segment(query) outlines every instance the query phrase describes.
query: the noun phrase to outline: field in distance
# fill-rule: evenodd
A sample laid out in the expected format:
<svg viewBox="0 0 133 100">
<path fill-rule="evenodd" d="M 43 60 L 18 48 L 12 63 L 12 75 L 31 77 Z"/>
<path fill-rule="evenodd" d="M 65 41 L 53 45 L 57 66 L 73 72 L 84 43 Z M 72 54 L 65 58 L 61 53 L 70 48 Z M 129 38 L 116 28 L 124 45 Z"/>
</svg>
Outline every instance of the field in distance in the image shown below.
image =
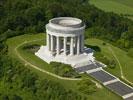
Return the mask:
<svg viewBox="0 0 133 100">
<path fill-rule="evenodd" d="M 100 9 L 101 9 L 107 12 L 114 12 L 114 13 L 126 15 L 128 18 L 133 19 L 133 0 L 89 0 L 90 3 L 94 5 Z"/>
</svg>

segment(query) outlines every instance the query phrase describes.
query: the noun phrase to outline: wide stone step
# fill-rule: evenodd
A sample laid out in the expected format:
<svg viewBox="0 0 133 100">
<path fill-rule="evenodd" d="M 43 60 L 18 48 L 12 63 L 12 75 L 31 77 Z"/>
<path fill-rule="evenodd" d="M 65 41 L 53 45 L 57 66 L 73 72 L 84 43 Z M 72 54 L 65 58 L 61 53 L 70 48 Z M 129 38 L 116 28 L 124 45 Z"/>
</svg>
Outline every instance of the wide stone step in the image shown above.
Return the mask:
<svg viewBox="0 0 133 100">
<path fill-rule="evenodd" d="M 124 83 L 114 76 L 107 72 L 103 70 L 99 70 L 101 71 L 91 72 L 93 73 L 87 73 L 94 78 L 99 81 L 104 85 L 105 85 L 105 87 L 109 88 L 109 89 L 119 95 L 125 100 L 133 100 L 133 88 L 130 86 Z"/>
<path fill-rule="evenodd" d="M 83 72 L 88 72 L 86 71 L 91 70 L 96 69 L 101 67 L 94 65 L 96 64 L 91 64 L 89 65 L 85 65 L 80 67 L 76 67 L 75 70 L 80 73 Z"/>
<path fill-rule="evenodd" d="M 126 100 L 133 100 L 133 96 L 130 97 L 125 99 Z"/>
<path fill-rule="evenodd" d="M 99 70 L 101 71 L 92 72 L 94 73 L 89 73 L 90 77 L 91 76 L 102 83 L 110 81 L 116 79 L 115 77 L 109 74 L 105 71 L 103 70 Z"/>
<path fill-rule="evenodd" d="M 132 93 L 133 93 L 133 88 L 132 88 L 120 81 L 117 81 L 117 82 L 110 84 L 106 85 L 107 87 L 115 92 L 124 98 L 124 96 L 129 94 Z"/>
</svg>

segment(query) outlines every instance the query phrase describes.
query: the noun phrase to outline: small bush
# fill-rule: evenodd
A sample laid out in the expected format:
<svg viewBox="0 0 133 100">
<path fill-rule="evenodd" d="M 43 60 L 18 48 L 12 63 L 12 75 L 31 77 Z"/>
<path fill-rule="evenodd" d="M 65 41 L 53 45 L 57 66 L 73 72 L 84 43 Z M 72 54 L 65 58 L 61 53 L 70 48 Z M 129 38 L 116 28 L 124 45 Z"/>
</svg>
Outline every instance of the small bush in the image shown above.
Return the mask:
<svg viewBox="0 0 133 100">
<path fill-rule="evenodd" d="M 128 56 L 133 57 L 133 48 L 129 49 L 129 50 L 127 54 Z"/>
<path fill-rule="evenodd" d="M 90 80 L 88 79 L 85 79 L 81 80 L 78 84 L 78 89 L 85 94 L 89 94 L 88 95 L 93 93 L 96 92 L 96 87 L 97 89 L 96 85 Z"/>
<path fill-rule="evenodd" d="M 104 42 L 101 44 L 106 45 L 106 43 Z"/>
<path fill-rule="evenodd" d="M 88 48 L 90 48 L 97 52 L 101 52 L 101 51 L 100 47 L 91 45 L 86 45 L 88 44 L 84 45 Z"/>
<path fill-rule="evenodd" d="M 72 67 L 70 65 L 56 62 L 51 62 L 50 64 L 53 70 L 53 72 L 57 74 L 58 75 L 65 77 L 73 77 L 77 78 L 81 77 L 77 72 L 76 73 L 74 69 L 72 69 Z"/>
<path fill-rule="evenodd" d="M 28 51 L 29 52 L 34 53 L 38 51 L 40 47 L 40 45 L 36 44 L 32 44 L 30 45 L 25 45 L 23 48 L 23 49 Z"/>
<path fill-rule="evenodd" d="M 116 63 L 115 60 L 110 60 L 109 67 L 109 68 L 114 69 L 116 67 Z"/>
<path fill-rule="evenodd" d="M 107 65 L 108 66 L 110 67 L 108 68 L 114 69 L 116 67 L 116 63 L 115 60 L 111 59 L 109 59 L 101 53 L 99 52 L 95 52 L 94 55 L 98 61 L 99 61 Z"/>
</svg>

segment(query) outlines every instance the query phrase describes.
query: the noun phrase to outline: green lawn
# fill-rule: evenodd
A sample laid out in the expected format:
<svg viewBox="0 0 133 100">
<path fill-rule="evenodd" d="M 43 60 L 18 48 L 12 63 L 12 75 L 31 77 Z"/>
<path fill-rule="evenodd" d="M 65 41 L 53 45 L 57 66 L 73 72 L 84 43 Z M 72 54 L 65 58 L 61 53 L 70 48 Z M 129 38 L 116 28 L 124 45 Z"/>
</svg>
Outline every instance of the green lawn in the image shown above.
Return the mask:
<svg viewBox="0 0 133 100">
<path fill-rule="evenodd" d="M 125 5 L 129 6 L 133 8 L 133 1 L 131 0 L 112 0 L 112 1 L 120 3 L 124 5 Z"/>
<path fill-rule="evenodd" d="M 15 47 L 19 45 L 25 41 L 30 41 L 39 39 L 38 41 L 30 42 L 30 44 L 38 44 L 43 45 L 45 44 L 45 40 L 41 40 L 44 39 L 45 35 L 43 34 L 37 34 L 33 35 L 33 34 L 31 35 L 24 35 L 15 37 L 8 39 L 6 43 L 7 43 L 8 47 L 8 54 L 12 57 L 16 58 L 22 62 L 23 63 L 18 57 L 15 52 Z M 22 47 L 23 46 L 28 44 L 25 44 L 23 45 L 17 49 L 19 53 L 20 53 L 22 57 L 31 63 L 38 66 L 39 67 L 48 71 L 52 71 L 51 70 L 48 64 L 43 61 L 35 56 L 35 55 L 31 53 L 27 53 L 29 52 L 23 50 Z M 31 70 L 35 72 L 41 77 L 42 77 L 53 80 L 60 83 L 65 87 L 68 89 L 72 89 L 83 95 L 80 91 L 77 90 L 77 83 L 78 81 L 62 80 L 55 77 L 49 75 L 45 73 L 39 71 L 30 67 L 31 66 L 25 66 L 27 67 L 31 69 Z M 98 91 L 91 95 L 84 95 L 88 97 L 88 100 L 99 100 L 99 98 L 102 98 L 102 100 L 123 100 L 120 97 L 115 94 L 111 92 L 107 89 L 103 87 L 104 88 L 98 89 L 96 90 Z M 88 78 L 90 78 L 89 76 Z"/>
<path fill-rule="evenodd" d="M 133 69 L 133 58 L 129 57 L 126 52 L 118 48 L 113 46 L 110 44 L 106 43 L 106 45 L 101 44 L 104 42 L 102 40 L 96 39 L 91 39 L 93 38 L 86 40 L 86 44 L 92 45 L 95 46 L 99 46 L 101 48 L 101 52 L 107 57 L 111 59 L 114 59 L 117 63 L 117 65 L 115 69 L 106 68 L 106 70 L 110 72 L 119 77 L 120 77 L 120 68 L 117 61 L 116 60 L 112 54 L 109 48 L 110 47 L 113 51 L 118 59 L 122 67 L 123 72 L 125 77 L 130 81 L 133 83 L 133 71 L 132 73 Z"/>
<path fill-rule="evenodd" d="M 89 0 L 90 3 L 94 5 L 100 9 L 101 9 L 107 12 L 113 12 L 119 14 L 128 14 L 133 16 L 133 0 Z M 130 17 L 131 19 L 133 18 L 131 17 Z"/>
</svg>

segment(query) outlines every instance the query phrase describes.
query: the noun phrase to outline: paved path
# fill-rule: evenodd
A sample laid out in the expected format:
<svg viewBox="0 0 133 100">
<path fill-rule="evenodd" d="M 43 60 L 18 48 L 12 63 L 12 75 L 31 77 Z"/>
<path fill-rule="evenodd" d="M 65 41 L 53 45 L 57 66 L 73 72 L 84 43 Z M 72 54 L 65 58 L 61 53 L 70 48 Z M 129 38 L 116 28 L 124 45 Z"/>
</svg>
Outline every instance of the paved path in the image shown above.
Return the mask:
<svg viewBox="0 0 133 100">
<path fill-rule="evenodd" d="M 130 86 L 119 80 L 118 78 L 104 70 L 103 70 L 101 66 L 98 65 L 100 64 L 93 64 L 89 65 L 77 67 L 74 69 L 78 72 L 81 73 L 85 72 L 89 75 L 97 80 L 101 83 L 106 87 L 120 96 L 124 99 L 127 100 L 133 100 L 133 87 Z"/>
</svg>

